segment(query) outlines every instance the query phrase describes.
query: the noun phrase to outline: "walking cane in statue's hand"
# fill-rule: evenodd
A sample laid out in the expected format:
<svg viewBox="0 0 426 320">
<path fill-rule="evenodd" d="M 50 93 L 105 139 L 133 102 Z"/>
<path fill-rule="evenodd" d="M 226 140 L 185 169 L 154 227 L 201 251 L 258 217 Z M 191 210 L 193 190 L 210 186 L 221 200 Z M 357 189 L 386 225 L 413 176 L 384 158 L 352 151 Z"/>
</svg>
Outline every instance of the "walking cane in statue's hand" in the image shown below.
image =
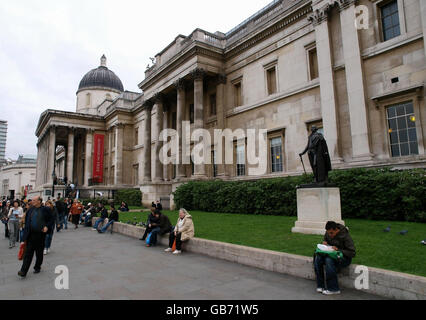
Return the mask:
<svg viewBox="0 0 426 320">
<path fill-rule="evenodd" d="M 305 168 L 302 156 L 303 155 L 299 154 L 301 160 L 305 175 L 307 174 Z"/>
</svg>

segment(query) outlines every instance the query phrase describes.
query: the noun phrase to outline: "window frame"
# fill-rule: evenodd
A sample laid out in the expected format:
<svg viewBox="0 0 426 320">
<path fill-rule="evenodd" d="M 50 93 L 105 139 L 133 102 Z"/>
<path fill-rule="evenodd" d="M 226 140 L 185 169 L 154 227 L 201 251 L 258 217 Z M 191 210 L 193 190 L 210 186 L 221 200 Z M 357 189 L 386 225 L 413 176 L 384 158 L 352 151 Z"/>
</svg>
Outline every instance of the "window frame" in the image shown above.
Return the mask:
<svg viewBox="0 0 426 320">
<path fill-rule="evenodd" d="M 374 12 L 375 22 L 374 26 L 377 37 L 376 39 L 377 43 L 384 43 L 399 38 L 407 33 L 404 4 L 403 1 L 399 0 L 369 0 L 374 3 L 373 10 Z M 384 36 L 382 20 L 382 7 L 394 1 L 397 1 L 400 30 L 400 35 L 385 41 Z"/>
<path fill-rule="evenodd" d="M 247 175 L 247 168 L 248 170 L 247 161 L 247 152 L 246 139 L 242 139 L 238 140 L 234 140 L 234 145 L 233 143 L 234 149 L 234 160 L 235 158 L 234 173 L 235 177 L 246 177 Z M 237 147 L 240 147 L 238 146 L 243 146 L 244 148 L 244 173 L 243 175 L 239 175 L 238 172 L 238 165 L 237 160 L 238 162 L 237 153 Z"/>
<path fill-rule="evenodd" d="M 268 153 L 268 165 L 267 169 L 269 174 L 280 174 L 285 172 L 286 171 L 285 160 L 284 143 L 285 145 L 285 132 L 283 129 L 278 131 L 274 131 L 270 133 L 268 133 L 267 139 L 268 139 L 267 143 Z M 281 158 L 282 166 L 282 171 L 273 172 L 272 169 L 272 163 L 271 144 L 271 140 L 276 138 L 280 138 L 281 140 L 281 146 L 282 160 Z"/>
<path fill-rule="evenodd" d="M 232 86 L 233 106 L 234 108 L 239 107 L 244 105 L 243 86 L 243 77 L 241 76 L 231 81 Z M 237 86 L 239 87 L 239 93 L 238 95 Z"/>
</svg>

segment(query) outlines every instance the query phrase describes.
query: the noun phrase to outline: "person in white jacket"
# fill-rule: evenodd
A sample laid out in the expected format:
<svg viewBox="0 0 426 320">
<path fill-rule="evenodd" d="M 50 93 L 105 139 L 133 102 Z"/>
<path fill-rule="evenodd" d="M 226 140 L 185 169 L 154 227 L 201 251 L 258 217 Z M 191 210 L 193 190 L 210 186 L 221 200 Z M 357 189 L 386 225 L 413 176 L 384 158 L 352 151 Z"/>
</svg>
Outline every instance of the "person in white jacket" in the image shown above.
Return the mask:
<svg viewBox="0 0 426 320">
<path fill-rule="evenodd" d="M 13 207 L 10 208 L 8 215 L 8 219 L 9 239 L 9 247 L 10 249 L 14 247 L 15 247 L 18 233 L 19 233 L 19 221 L 22 219 L 23 215 L 23 209 L 19 206 L 19 202 L 20 201 L 16 200 L 13 203 Z"/>
</svg>

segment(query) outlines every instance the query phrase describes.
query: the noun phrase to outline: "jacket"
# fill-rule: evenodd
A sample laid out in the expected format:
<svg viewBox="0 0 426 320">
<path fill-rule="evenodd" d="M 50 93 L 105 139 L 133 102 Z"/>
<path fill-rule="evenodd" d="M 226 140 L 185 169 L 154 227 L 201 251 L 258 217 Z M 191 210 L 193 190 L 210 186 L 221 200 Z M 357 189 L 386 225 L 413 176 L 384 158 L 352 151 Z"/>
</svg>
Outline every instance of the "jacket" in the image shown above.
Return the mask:
<svg viewBox="0 0 426 320">
<path fill-rule="evenodd" d="M 108 212 L 106 208 L 102 207 L 102 209 L 100 211 L 100 217 L 101 219 L 105 219 L 108 218 Z"/>
<path fill-rule="evenodd" d="M 170 231 L 171 227 L 172 227 L 171 223 L 169 219 L 166 215 L 162 214 L 159 217 L 159 222 L 157 223 L 152 223 L 152 226 L 155 227 L 160 227 L 160 234 L 162 235 Z"/>
<path fill-rule="evenodd" d="M 178 218 L 175 229 L 178 233 L 181 233 L 181 240 L 184 241 L 189 240 L 189 239 L 194 237 L 194 226 L 192 217 L 190 214 L 186 214 L 184 218 L 183 219 L 183 224 L 181 228 L 178 227 L 178 225 L 180 218 Z"/>
<path fill-rule="evenodd" d="M 108 219 L 110 220 L 108 221 L 112 221 L 112 220 L 116 222 L 120 221 L 119 220 L 119 214 L 117 210 L 112 210 L 110 214 Z"/>
<path fill-rule="evenodd" d="M 40 209 L 40 215 L 39 219 L 40 223 L 40 231 L 35 231 L 41 233 L 43 228 L 45 227 L 49 227 L 53 218 L 51 213 L 50 212 L 49 208 L 42 206 L 38 209 Z M 23 242 L 27 240 L 29 235 L 31 231 L 31 219 L 33 214 L 36 209 L 35 207 L 31 207 L 27 212 L 26 214 L 25 221 L 25 226 L 23 230 L 23 234 L 21 242 Z"/>
<path fill-rule="evenodd" d="M 72 215 L 76 215 L 81 214 L 84 208 L 83 205 L 82 205 L 78 203 L 74 203 L 71 207 L 70 212 Z"/>
<path fill-rule="evenodd" d="M 324 236 L 324 241 L 328 243 L 328 245 L 337 247 L 343 254 L 345 256 L 349 258 L 354 258 L 356 254 L 356 248 L 347 228 L 341 224 L 337 224 L 337 226 L 340 231 L 333 239 L 330 238 L 326 232 Z"/>
</svg>

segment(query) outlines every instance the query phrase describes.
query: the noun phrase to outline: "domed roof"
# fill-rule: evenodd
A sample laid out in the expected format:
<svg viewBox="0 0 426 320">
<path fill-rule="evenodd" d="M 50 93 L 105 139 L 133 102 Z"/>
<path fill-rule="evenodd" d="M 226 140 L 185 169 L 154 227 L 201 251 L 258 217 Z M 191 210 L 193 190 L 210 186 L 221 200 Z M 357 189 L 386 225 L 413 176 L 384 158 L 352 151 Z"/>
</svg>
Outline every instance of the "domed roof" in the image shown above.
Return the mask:
<svg viewBox="0 0 426 320">
<path fill-rule="evenodd" d="M 114 89 L 123 92 L 124 90 L 123 84 L 117 75 L 106 67 L 106 58 L 104 54 L 101 59 L 101 65 L 97 68 L 90 71 L 84 76 L 79 85 L 78 90 L 91 87 L 102 87 Z"/>
</svg>

